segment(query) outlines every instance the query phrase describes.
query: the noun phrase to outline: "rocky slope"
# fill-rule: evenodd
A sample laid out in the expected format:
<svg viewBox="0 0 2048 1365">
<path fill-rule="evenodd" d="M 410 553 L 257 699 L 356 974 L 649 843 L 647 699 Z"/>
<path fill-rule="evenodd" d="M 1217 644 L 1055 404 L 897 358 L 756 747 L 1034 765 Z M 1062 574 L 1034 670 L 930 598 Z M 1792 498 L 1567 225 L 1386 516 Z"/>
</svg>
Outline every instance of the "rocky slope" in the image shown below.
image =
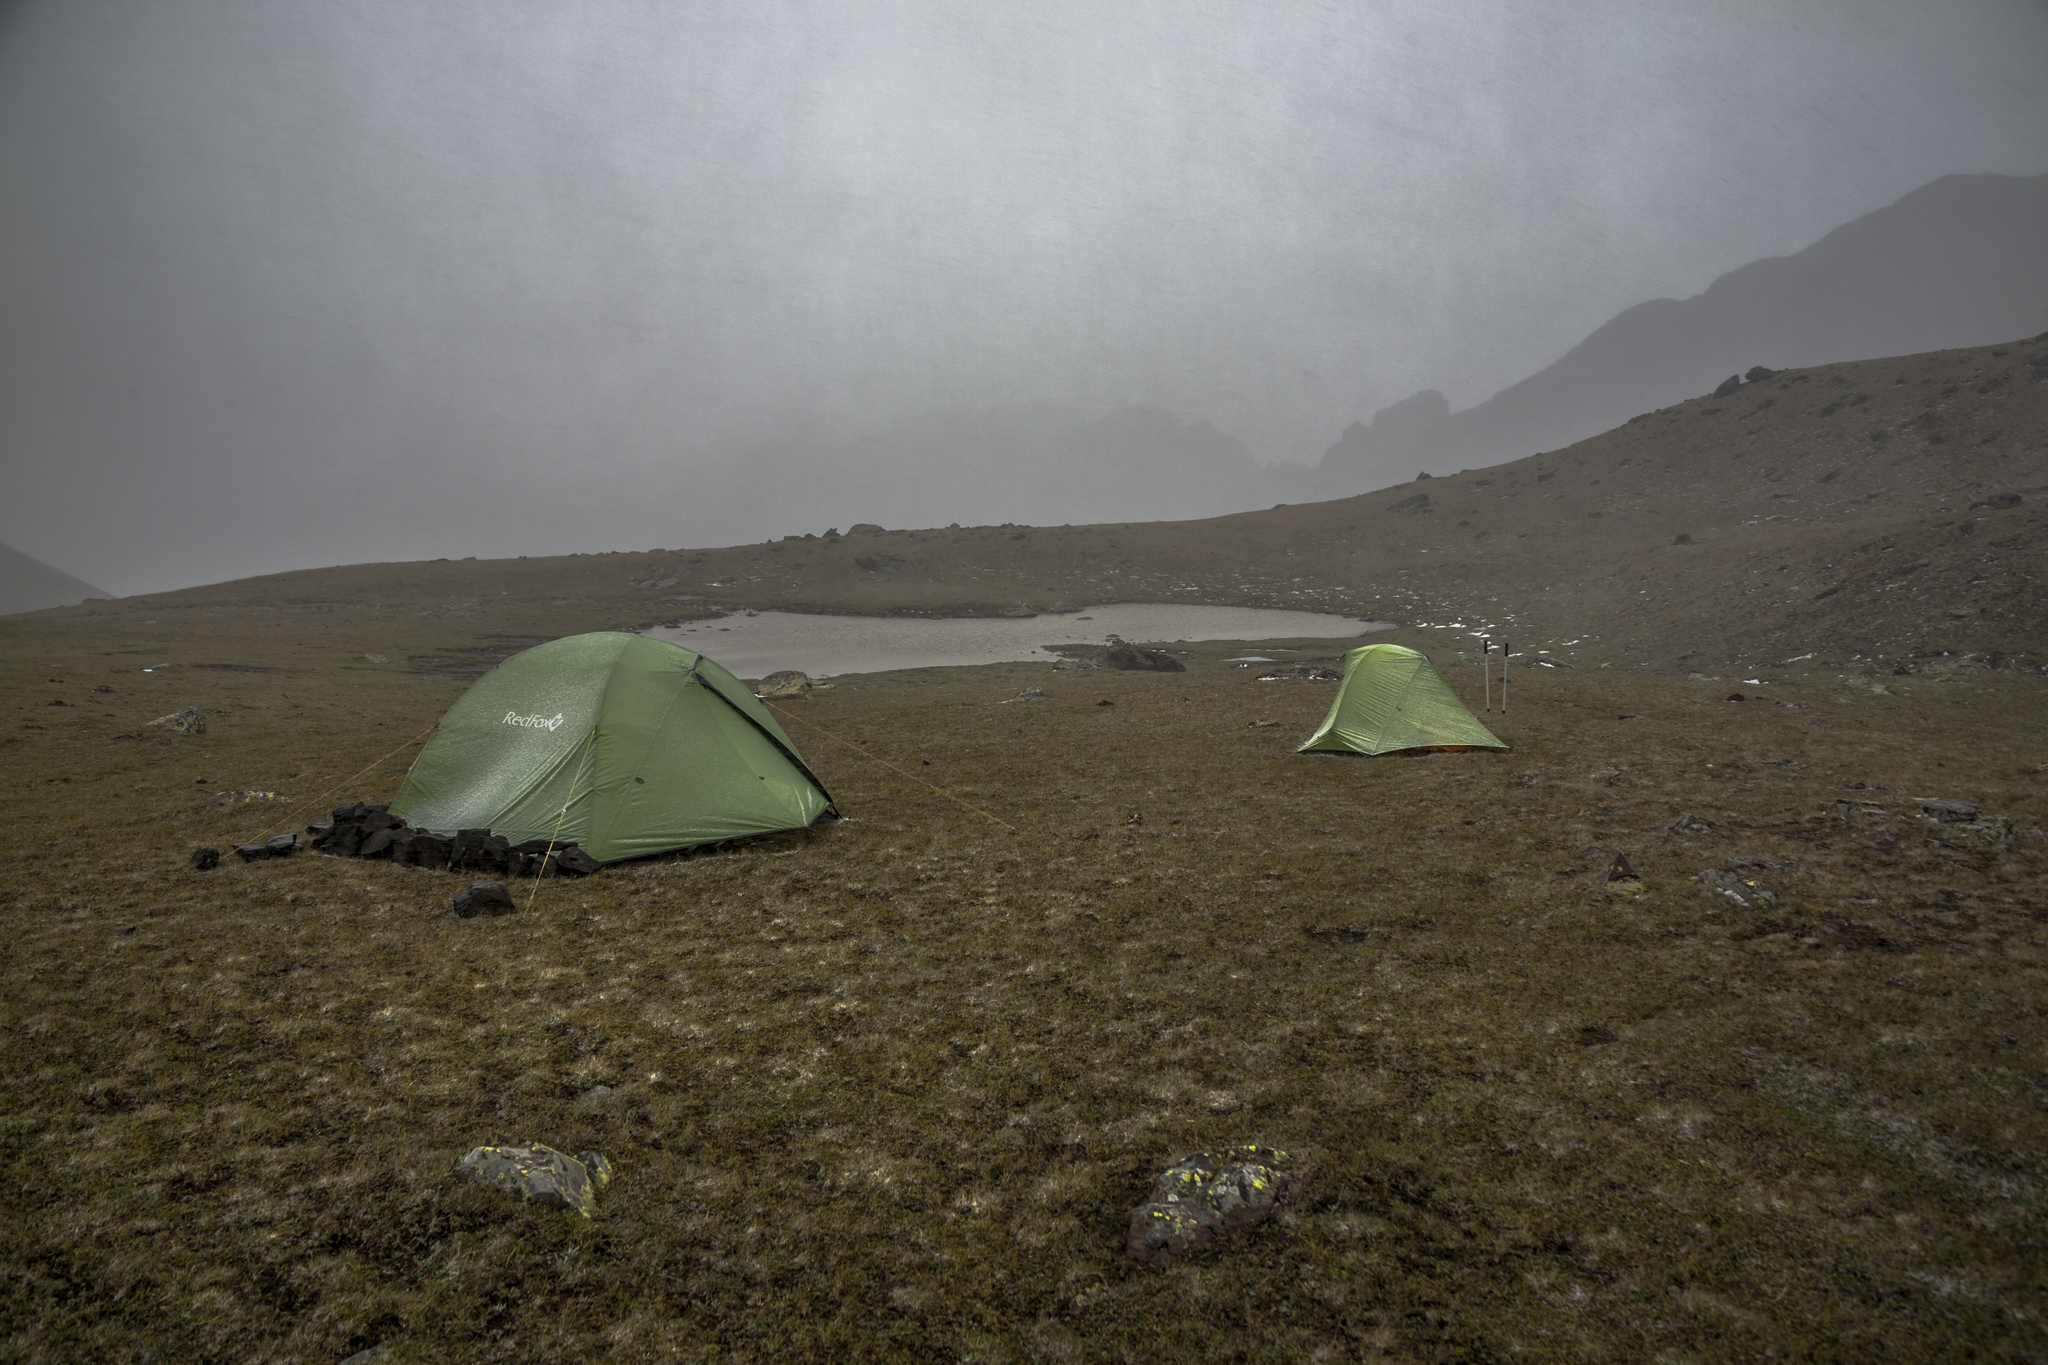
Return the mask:
<svg viewBox="0 0 2048 1365">
<path fill-rule="evenodd" d="M 1651 300 L 1620 313 L 1552 365 L 1471 408 L 1452 413 L 1442 395 L 1429 390 L 1379 412 L 1370 424 L 1356 423 L 1327 454 L 1321 472 L 1332 493 L 1350 493 L 1426 467 L 1434 471 L 1492 462 L 1586 437 L 1756 366 L 1783 367 L 1976 345 L 2037 330 L 2048 320 L 2048 257 L 2039 248 L 2048 237 L 2048 176 L 1955 175 L 1936 180 L 1885 208 L 1845 225 L 1792 256 L 1755 261 L 1718 278 L 1696 298 Z"/>
<path fill-rule="evenodd" d="M 2048 660 L 2048 519 L 2048 333 L 2032 341 L 1783 372 L 1653 412 L 1563 449 L 1354 497 L 1197 521 L 1036 527 L 1009 525 L 808 535 L 753 545 L 528 559 L 369 565 L 301 572 L 69 609 L 82 615 L 145 614 L 175 638 L 179 621 L 246 611 L 287 613 L 306 631 L 335 611 L 434 626 L 450 650 L 435 666 L 455 667 L 570 630 L 639 625 L 742 608 L 937 615 L 1070 610 L 1105 601 L 1166 601 L 1294 607 L 1430 625 L 1439 649 L 1468 652 L 1480 627 L 1555 665 L 1716 672 L 1788 666 L 1876 671 L 1974 666 L 2037 667 Z"/>
</svg>

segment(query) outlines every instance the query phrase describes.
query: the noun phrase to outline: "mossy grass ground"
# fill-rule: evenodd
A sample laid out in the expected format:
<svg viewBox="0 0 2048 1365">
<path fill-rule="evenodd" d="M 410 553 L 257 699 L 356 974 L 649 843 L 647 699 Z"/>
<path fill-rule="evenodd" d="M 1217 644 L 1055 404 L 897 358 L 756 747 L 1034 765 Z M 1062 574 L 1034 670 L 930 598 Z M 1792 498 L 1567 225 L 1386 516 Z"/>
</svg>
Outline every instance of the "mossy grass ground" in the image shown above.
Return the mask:
<svg viewBox="0 0 2048 1365">
<path fill-rule="evenodd" d="M 1506 753 L 1356 760 L 1292 754 L 1331 701 L 1329 685 L 1259 682 L 1202 651 L 1186 675 L 1067 674 L 1031 664 L 849 680 L 785 708 L 791 732 L 852 820 L 809 833 L 549 882 L 511 919 L 457 921 L 447 907 L 466 877 L 312 856 L 188 871 L 189 850 L 256 834 L 426 726 L 463 686 L 399 666 L 439 622 L 335 623 L 254 615 L 180 621 L 178 634 L 61 615 L 12 623 L 0 672 L 19 705 L 4 741 L 7 823 L 0 1339 L 7 1359 L 331 1361 L 385 1342 L 392 1360 L 1193 1359 L 2040 1359 L 2048 1214 L 2042 972 L 2048 721 L 2039 679 L 1992 672 L 1897 680 L 1890 696 L 1817 675 L 1761 687 L 1573 671 L 1518 679 Z M 1124 1216 L 1173 1157 L 1247 1141 L 1287 1151 L 1293 1196 L 1276 1224 L 1160 1273 L 1122 1255 Z M 455 1162 L 494 1134 L 605 1152 L 617 1171 L 591 1222 L 458 1182 Z M 1690 880 L 1737 857 L 1786 862 L 1778 911 L 1745 909 Z M 1965 795 L 2015 824 L 2010 841 L 1923 820 L 1916 798 Z M 1646 881 L 1641 898 L 1610 897 L 1600 871 L 1619 849 Z M 144 723 L 186 704 L 208 713 L 205 735 L 169 735 Z M 319 803 L 377 796 L 393 765 Z M 213 805 L 228 789 L 278 792 L 279 800 Z"/>
</svg>

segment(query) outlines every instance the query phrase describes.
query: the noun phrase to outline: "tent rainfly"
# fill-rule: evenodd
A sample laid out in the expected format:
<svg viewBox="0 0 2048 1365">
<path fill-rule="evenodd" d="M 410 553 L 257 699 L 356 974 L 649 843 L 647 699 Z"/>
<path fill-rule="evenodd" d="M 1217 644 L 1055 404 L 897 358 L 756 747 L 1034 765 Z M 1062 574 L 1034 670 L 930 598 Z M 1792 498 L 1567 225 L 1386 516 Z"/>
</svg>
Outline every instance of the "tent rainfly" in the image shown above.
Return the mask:
<svg viewBox="0 0 2048 1365">
<path fill-rule="evenodd" d="M 561 638 L 514 655 L 479 680 L 451 707 L 410 771 L 392 810 L 416 827 L 443 834 L 485 827 L 515 843 L 559 836 L 604 863 L 732 839 L 802 828 L 836 812 L 830 797 L 766 707 L 732 674 L 708 658 L 676 645 L 622 632 L 600 632 Z"/>
<path fill-rule="evenodd" d="M 1324 723 L 1297 752 L 1354 752 L 1370 755 L 1430 749 L 1509 748 L 1476 719 L 1451 691 L 1431 662 L 1417 651 L 1392 644 L 1373 644 L 1354 649 L 1345 654 L 1343 678 Z"/>
</svg>

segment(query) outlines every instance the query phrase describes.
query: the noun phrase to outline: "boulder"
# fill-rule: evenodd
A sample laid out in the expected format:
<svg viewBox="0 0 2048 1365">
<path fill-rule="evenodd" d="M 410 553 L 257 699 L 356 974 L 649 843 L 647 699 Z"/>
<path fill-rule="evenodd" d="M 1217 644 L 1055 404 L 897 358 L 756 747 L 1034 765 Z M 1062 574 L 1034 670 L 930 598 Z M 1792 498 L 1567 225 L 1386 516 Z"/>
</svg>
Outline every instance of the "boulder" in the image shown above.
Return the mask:
<svg viewBox="0 0 2048 1365">
<path fill-rule="evenodd" d="M 456 916 L 467 919 L 481 914 L 500 916 L 513 913 L 516 907 L 508 890 L 502 882 L 475 882 L 453 898 L 453 908 Z"/>
<path fill-rule="evenodd" d="M 1131 1211 L 1125 1250 L 1135 1259 L 1147 1265 L 1164 1266 L 1187 1252 L 1231 1236 L 1270 1218 L 1287 1189 L 1289 1178 L 1266 1163 L 1285 1159 L 1285 1153 L 1249 1144 L 1217 1155 L 1195 1154 L 1174 1162 L 1157 1178 L 1147 1201 Z"/>
<path fill-rule="evenodd" d="M 755 696 L 766 699 L 776 699 L 797 696 L 810 691 L 816 684 L 807 674 L 797 670 L 782 670 L 770 674 L 761 680 L 755 690 Z"/>
<path fill-rule="evenodd" d="M 877 524 L 871 523 L 855 523 L 848 528 L 847 535 L 869 535 L 885 533 L 885 528 Z"/>
<path fill-rule="evenodd" d="M 1744 377 L 1746 382 L 1755 383 L 1775 376 L 1780 371 L 1757 365 L 1747 371 Z"/>
<path fill-rule="evenodd" d="M 197 734 L 206 732 L 201 711 L 195 707 L 186 707 L 172 714 L 156 719 L 149 723 L 152 727 L 161 727 L 180 733 Z"/>
<path fill-rule="evenodd" d="M 200 870 L 210 870 L 218 866 L 220 859 L 219 851 L 214 847 L 197 847 L 190 856 L 189 867 Z"/>
<path fill-rule="evenodd" d="M 573 1157 L 537 1142 L 493 1142 L 471 1150 L 462 1159 L 457 1168 L 470 1179 L 535 1200 L 545 1206 L 572 1210 L 587 1218 L 592 1217 L 596 1193 L 607 1185 L 611 1177 L 611 1164 L 595 1151 L 584 1151 Z"/>
<path fill-rule="evenodd" d="M 1741 386 L 1743 381 L 1740 374 L 1728 376 L 1713 392 L 1713 396 L 1717 398 L 1724 398 L 1736 392 Z"/>
</svg>

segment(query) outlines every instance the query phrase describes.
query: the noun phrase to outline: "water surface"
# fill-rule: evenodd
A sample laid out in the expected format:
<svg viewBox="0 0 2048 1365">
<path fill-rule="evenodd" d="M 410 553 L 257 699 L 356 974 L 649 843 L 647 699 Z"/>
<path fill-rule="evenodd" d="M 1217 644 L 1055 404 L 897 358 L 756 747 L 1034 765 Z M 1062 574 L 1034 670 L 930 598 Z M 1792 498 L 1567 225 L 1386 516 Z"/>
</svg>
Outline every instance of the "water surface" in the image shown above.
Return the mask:
<svg viewBox="0 0 2048 1365">
<path fill-rule="evenodd" d="M 1053 660 L 1048 644 L 1103 644 L 1112 635 L 1134 643 L 1305 638 L 1349 639 L 1389 625 L 1336 615 L 1269 609 L 1161 604 L 1110 604 L 1077 613 L 1027 618 L 902 618 L 762 612 L 651 630 L 646 633 L 706 654 L 740 677 L 757 678 L 789 668 L 817 677 L 912 668 Z"/>
</svg>

